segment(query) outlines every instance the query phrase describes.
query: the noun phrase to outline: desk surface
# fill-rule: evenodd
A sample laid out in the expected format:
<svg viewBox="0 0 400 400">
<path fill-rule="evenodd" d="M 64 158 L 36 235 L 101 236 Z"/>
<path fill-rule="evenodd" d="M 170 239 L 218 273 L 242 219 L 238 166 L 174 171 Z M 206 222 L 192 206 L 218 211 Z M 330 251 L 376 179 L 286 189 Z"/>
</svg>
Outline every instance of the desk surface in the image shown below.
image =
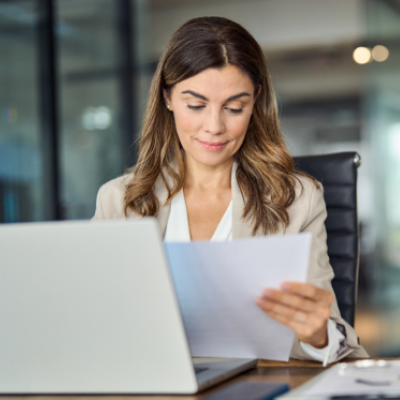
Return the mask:
<svg viewBox="0 0 400 400">
<path fill-rule="evenodd" d="M 309 380 L 321 372 L 325 370 L 319 362 L 292 360 L 289 363 L 263 360 L 259 360 L 257 368 L 251 370 L 199 394 L 194 396 L 175 396 L 171 395 L 163 396 L 152 395 L 144 396 L 132 396 L 128 395 L 118 396 L 97 396 L 93 395 L 77 396 L 69 396 L 65 395 L 59 396 L 52 395 L 48 396 L 26 395 L 0 396 L 1 400 L 9 399 L 10 400 L 19 400 L 28 397 L 33 400 L 52 400 L 56 399 L 63 400 L 119 400 L 122 398 L 126 400 L 191 400 L 200 399 L 216 390 L 232 383 L 243 381 L 254 382 L 270 382 L 287 383 L 293 389 Z M 349 359 L 349 361 L 354 361 L 354 359 Z M 389 360 L 392 358 L 385 358 Z"/>
<path fill-rule="evenodd" d="M 129 398 L 137 400 L 189 400 L 200 399 L 206 395 L 224 386 L 232 383 L 241 381 L 262 382 L 276 382 L 289 384 L 292 389 L 306 382 L 324 370 L 320 363 L 307 361 L 290 360 L 289 363 L 259 360 L 257 368 L 251 370 L 199 394 L 194 396 L 125 396 L 94 396 L 89 395 L 81 396 L 53 396 L 21 396 L 17 395 L 11 396 L 0 396 L 1 400 L 5 399 L 16 400 L 28 397 L 37 400 L 48 400 L 58 398 L 61 400 L 88 400 L 99 399 L 103 400 L 120 399 L 128 400 Z"/>
</svg>

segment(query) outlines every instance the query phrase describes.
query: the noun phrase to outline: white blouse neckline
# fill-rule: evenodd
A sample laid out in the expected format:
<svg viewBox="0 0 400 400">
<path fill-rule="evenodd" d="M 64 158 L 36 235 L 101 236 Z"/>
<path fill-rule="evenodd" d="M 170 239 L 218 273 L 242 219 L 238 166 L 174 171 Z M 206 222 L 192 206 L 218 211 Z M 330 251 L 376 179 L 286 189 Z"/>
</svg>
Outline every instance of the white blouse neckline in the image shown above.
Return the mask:
<svg viewBox="0 0 400 400">
<path fill-rule="evenodd" d="M 190 242 L 191 240 L 188 222 L 186 205 L 183 190 L 182 190 L 171 200 L 170 210 L 164 240 L 167 242 Z M 218 225 L 210 241 L 221 241 L 232 240 L 232 199 L 229 205 Z"/>
</svg>

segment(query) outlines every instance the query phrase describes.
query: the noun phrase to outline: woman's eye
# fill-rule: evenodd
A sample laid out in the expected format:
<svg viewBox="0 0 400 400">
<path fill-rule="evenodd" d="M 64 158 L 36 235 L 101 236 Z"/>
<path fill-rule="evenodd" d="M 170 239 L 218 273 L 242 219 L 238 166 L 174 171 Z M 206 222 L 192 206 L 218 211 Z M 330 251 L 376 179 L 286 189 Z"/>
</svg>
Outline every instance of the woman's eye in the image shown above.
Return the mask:
<svg viewBox="0 0 400 400">
<path fill-rule="evenodd" d="M 202 105 L 197 106 L 189 105 L 188 104 L 188 108 L 196 111 L 199 111 L 203 108 L 205 107 Z"/>
<path fill-rule="evenodd" d="M 233 114 L 240 114 L 243 110 L 243 108 L 239 109 L 228 108 L 229 112 Z"/>
</svg>

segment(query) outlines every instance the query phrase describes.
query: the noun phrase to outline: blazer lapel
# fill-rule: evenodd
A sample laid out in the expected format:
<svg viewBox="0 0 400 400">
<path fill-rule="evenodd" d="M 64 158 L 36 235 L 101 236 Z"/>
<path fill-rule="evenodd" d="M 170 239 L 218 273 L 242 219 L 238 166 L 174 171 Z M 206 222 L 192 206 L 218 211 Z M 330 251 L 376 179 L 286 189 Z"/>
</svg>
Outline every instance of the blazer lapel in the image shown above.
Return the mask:
<svg viewBox="0 0 400 400">
<path fill-rule="evenodd" d="M 164 237 L 168 220 L 170 209 L 170 202 L 165 206 L 165 202 L 168 196 L 168 192 L 166 187 L 162 179 L 158 179 L 155 186 L 155 194 L 159 202 L 159 211 L 156 218 L 159 224 L 162 238 Z"/>
</svg>

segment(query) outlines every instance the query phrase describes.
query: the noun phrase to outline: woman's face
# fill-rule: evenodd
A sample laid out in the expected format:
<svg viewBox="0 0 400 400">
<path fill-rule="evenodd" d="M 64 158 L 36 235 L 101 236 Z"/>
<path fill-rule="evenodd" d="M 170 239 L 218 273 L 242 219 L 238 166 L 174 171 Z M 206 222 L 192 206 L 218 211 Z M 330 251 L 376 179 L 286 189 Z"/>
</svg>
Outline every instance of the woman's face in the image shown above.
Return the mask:
<svg viewBox="0 0 400 400">
<path fill-rule="evenodd" d="M 232 161 L 234 154 L 238 151 L 244 140 L 255 102 L 254 87 L 249 77 L 234 66 L 229 65 L 221 69 L 210 68 L 175 85 L 166 101 L 170 111 L 173 112 L 177 133 L 187 158 L 207 166 L 218 166 Z"/>
</svg>

